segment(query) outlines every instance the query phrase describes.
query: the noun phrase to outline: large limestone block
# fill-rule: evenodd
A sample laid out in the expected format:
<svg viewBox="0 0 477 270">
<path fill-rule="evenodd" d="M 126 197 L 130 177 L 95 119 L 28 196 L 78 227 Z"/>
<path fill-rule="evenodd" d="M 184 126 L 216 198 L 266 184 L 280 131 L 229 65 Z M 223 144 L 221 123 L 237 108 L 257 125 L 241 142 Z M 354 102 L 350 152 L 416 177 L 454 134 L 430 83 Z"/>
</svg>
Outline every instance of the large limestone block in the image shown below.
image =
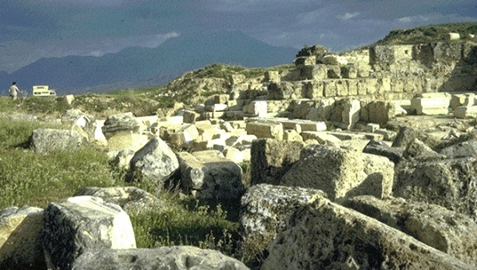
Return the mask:
<svg viewBox="0 0 477 270">
<path fill-rule="evenodd" d="M 320 64 L 316 65 L 312 65 L 306 66 L 301 69 L 301 73 L 300 75 L 301 79 L 306 80 L 310 80 L 317 81 L 325 79 L 329 78 L 328 77 L 328 69 L 326 65 L 324 64 Z"/>
<path fill-rule="evenodd" d="M 72 269 L 72 265 L 75 259 L 80 256 L 83 252 L 99 249 L 111 248 L 116 249 L 123 249 L 136 248 L 136 244 L 133 229 L 128 215 L 117 205 L 103 202 L 102 198 L 87 196 L 77 196 L 58 203 L 50 203 L 45 210 L 43 235 L 42 240 L 47 266 L 51 269 Z"/>
<path fill-rule="evenodd" d="M 78 191 L 74 196 L 93 196 L 101 198 L 105 202 L 119 205 L 123 210 L 127 212 L 141 210 L 148 208 L 154 207 L 156 208 L 161 206 L 160 200 L 151 194 L 143 190 L 136 187 L 104 187 L 106 188 L 98 187 L 85 187 Z"/>
<path fill-rule="evenodd" d="M 441 270 L 454 269 L 471 269 L 476 267 L 467 264 L 443 252 L 428 246 L 408 235 L 400 231 L 355 211 L 333 203 L 326 199 L 315 197 L 315 201 L 304 207 L 298 209 L 288 221 L 286 230 L 278 234 L 269 247 L 269 255 L 264 262 L 261 268 L 263 270 L 272 270 L 292 269 L 296 270 L 315 269 L 437 269 Z"/>
<path fill-rule="evenodd" d="M 244 160 L 243 153 L 239 149 L 232 147 L 228 146 L 224 149 L 223 153 L 225 157 L 226 158 L 238 164 L 242 163 Z"/>
<path fill-rule="evenodd" d="M 203 151 L 204 153 L 200 151 L 193 154 L 186 152 L 181 152 L 177 153 L 180 166 L 181 180 L 181 186 L 185 192 L 189 193 L 197 198 L 204 199 L 210 199 L 214 198 L 225 199 L 239 199 L 243 194 L 245 188 L 242 182 L 242 169 L 234 162 L 223 157 L 222 152 L 215 155 L 210 151 Z"/>
<path fill-rule="evenodd" d="M 397 116 L 406 115 L 406 112 L 398 103 L 390 101 L 371 101 L 370 103 L 366 104 L 362 110 L 361 115 L 365 121 L 382 125 L 393 119 Z"/>
<path fill-rule="evenodd" d="M 421 161 L 414 161 L 412 160 L 399 163 L 396 168 L 396 175 L 393 190 L 393 195 L 399 197 L 440 205 L 456 212 L 468 215 L 475 220 L 477 220 L 477 208 L 474 207 L 477 202 L 477 180 L 475 176 L 477 172 L 477 161 L 475 157 L 467 158 Z"/>
<path fill-rule="evenodd" d="M 282 140 L 283 136 L 283 126 L 281 123 L 277 122 L 248 122 L 246 126 L 246 130 L 248 135 L 254 135 L 258 138 L 269 138 L 278 140 Z"/>
<path fill-rule="evenodd" d="M 359 100 L 346 100 L 343 104 L 342 119 L 342 123 L 340 123 L 340 126 L 345 129 L 350 129 L 354 127 L 354 126 L 360 119 L 359 114 L 360 116 L 360 111 L 361 107 L 360 102 Z"/>
<path fill-rule="evenodd" d="M 391 195 L 394 173 L 394 164 L 388 159 L 384 157 L 328 146 L 320 145 L 308 145 L 300 152 L 300 158 L 284 176 L 279 183 L 288 186 L 296 186 L 319 189 L 323 190 L 333 200 L 344 197 L 362 195 L 372 195 L 376 197 L 381 198 Z"/>
<path fill-rule="evenodd" d="M 73 265 L 74 269 L 102 270 L 109 269 L 126 270 L 126 269 L 185 270 L 206 270 L 210 269 L 225 270 L 250 270 L 244 264 L 236 259 L 224 255 L 218 251 L 209 249 L 201 249 L 197 247 L 189 246 L 173 246 L 169 247 L 162 247 L 151 249 L 132 249 L 122 250 L 108 249 L 93 251 L 89 251 L 77 258 Z"/>
<path fill-rule="evenodd" d="M 41 242 L 41 234 L 43 226 L 43 209 L 32 207 L 24 207 L 19 209 L 18 207 L 11 207 L 0 211 L 0 269 L 46 269 L 46 265 L 44 259 Z"/>
<path fill-rule="evenodd" d="M 340 144 L 341 140 L 335 136 L 323 131 L 305 131 L 301 133 L 300 134 L 304 141 L 309 140 L 315 140 L 319 143 L 325 145 L 336 146 Z"/>
<path fill-rule="evenodd" d="M 301 82 L 285 82 L 283 81 L 279 83 L 270 83 L 267 88 L 268 91 L 267 100 L 284 100 L 302 98 L 302 90 L 303 86 Z"/>
<path fill-rule="evenodd" d="M 454 110 L 460 106 L 473 106 L 475 102 L 475 98 L 476 98 L 474 93 L 467 93 L 463 94 L 453 94 L 451 98 L 450 105 L 453 111 Z"/>
<path fill-rule="evenodd" d="M 190 125 L 185 125 L 179 130 L 172 134 L 171 135 L 169 140 L 172 145 L 176 147 L 185 147 L 191 142 L 199 137 L 199 132 L 197 128 L 192 124 L 188 124 Z"/>
<path fill-rule="evenodd" d="M 419 115 L 448 115 L 449 111 L 451 96 L 447 94 L 435 94 L 437 95 L 419 96 L 415 96 L 411 101 L 411 109 L 415 111 Z"/>
<path fill-rule="evenodd" d="M 104 123 L 102 127 L 102 131 L 105 137 L 108 139 L 116 133 L 118 132 L 122 132 L 126 131 L 134 133 L 138 132 L 140 128 L 140 124 L 132 113 L 128 112 L 129 113 L 125 113 L 108 116 Z"/>
<path fill-rule="evenodd" d="M 342 205 L 353 209 L 378 220 L 409 235 L 426 244 L 472 265 L 477 265 L 477 252 L 474 247 L 477 246 L 477 224 L 466 215 L 456 213 L 440 206 L 398 198 L 388 198 L 384 200 L 380 200 L 370 196 L 358 196 L 348 200 Z"/>
<path fill-rule="evenodd" d="M 324 196 L 324 192 L 319 190 L 296 187 L 289 187 L 265 184 L 252 185 L 241 198 L 240 219 L 240 229 L 243 241 L 240 249 L 248 251 L 247 255 L 252 256 L 249 251 L 254 251 L 253 255 L 259 258 L 263 257 L 270 242 L 275 238 L 277 234 L 285 229 L 287 220 L 293 213 L 298 208 L 305 205 L 316 196 Z M 255 258 L 245 258 L 246 262 Z"/>
<path fill-rule="evenodd" d="M 48 153 L 62 151 L 75 151 L 87 143 L 86 138 L 76 131 L 71 130 L 49 129 L 38 129 L 33 131 L 30 146 L 35 153 Z"/>
<path fill-rule="evenodd" d="M 148 142 L 145 146 L 136 152 L 130 162 L 131 170 L 130 180 L 147 181 L 145 180 L 154 182 L 157 186 L 162 187 L 164 183 L 179 167 L 179 163 L 175 154 L 169 146 L 164 141 L 159 138 L 154 138 Z"/>
<path fill-rule="evenodd" d="M 298 161 L 300 157 L 300 153 L 303 148 L 303 143 L 295 141 L 279 141 L 271 139 L 261 139 L 253 141 L 251 149 L 251 185 L 263 183 L 274 184 L 279 184 L 280 180 L 296 161 Z"/>
</svg>

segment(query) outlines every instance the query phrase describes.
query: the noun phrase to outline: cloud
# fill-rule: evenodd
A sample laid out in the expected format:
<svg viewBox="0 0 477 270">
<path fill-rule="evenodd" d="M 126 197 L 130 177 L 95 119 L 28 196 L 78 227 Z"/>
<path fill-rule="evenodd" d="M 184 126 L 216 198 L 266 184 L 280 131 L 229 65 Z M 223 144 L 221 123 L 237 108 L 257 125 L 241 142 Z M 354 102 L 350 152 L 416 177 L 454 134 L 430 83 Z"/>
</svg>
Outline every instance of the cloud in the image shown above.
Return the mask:
<svg viewBox="0 0 477 270">
<path fill-rule="evenodd" d="M 336 17 L 343 20 L 348 20 L 356 17 L 360 14 L 359 12 L 355 12 L 353 13 L 345 13 L 344 15 L 340 15 Z"/>
</svg>

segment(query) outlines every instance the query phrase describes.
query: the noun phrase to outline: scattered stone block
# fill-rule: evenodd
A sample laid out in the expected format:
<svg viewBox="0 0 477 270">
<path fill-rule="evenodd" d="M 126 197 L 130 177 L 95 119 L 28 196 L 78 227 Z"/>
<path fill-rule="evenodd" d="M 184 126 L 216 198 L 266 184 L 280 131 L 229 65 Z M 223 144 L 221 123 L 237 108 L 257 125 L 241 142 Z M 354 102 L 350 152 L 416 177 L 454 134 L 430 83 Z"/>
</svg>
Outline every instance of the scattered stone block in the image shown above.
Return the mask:
<svg viewBox="0 0 477 270">
<path fill-rule="evenodd" d="M 195 125 L 191 124 L 187 125 L 185 125 L 179 130 L 171 135 L 169 141 L 171 144 L 177 147 L 185 147 L 191 142 L 199 137 L 199 132 Z"/>
<path fill-rule="evenodd" d="M 333 135 L 327 132 L 319 131 L 315 132 L 311 131 L 305 131 L 300 134 L 302 137 L 304 141 L 309 140 L 316 140 L 318 143 L 326 145 L 339 145 L 341 141 L 340 139 Z"/>
<path fill-rule="evenodd" d="M 283 127 L 281 123 L 265 122 L 248 122 L 246 126 L 246 130 L 248 135 L 254 135 L 258 138 L 270 138 L 278 140 L 282 140 L 283 138 Z"/>
<path fill-rule="evenodd" d="M 244 107 L 244 111 L 254 116 L 261 117 L 263 117 L 262 118 L 267 116 L 267 106 L 268 106 L 266 101 L 252 101 L 252 102 Z"/>
<path fill-rule="evenodd" d="M 179 167 L 179 163 L 175 154 L 169 146 L 164 141 L 159 138 L 153 138 L 145 146 L 136 152 L 130 162 L 131 166 L 129 181 L 151 181 L 160 188 L 164 187 L 164 183 Z"/>
<path fill-rule="evenodd" d="M 423 94 L 415 96 L 411 101 L 411 109 L 415 111 L 417 115 L 446 115 L 449 113 L 450 99 L 451 99 L 450 95 L 446 93 L 441 94 L 429 95 L 423 95 Z"/>
<path fill-rule="evenodd" d="M 219 94 L 221 95 L 216 95 L 214 96 L 214 100 L 215 104 L 227 104 L 228 100 L 229 102 L 230 95 L 228 94 Z"/>
<path fill-rule="evenodd" d="M 242 151 L 236 148 L 228 146 L 227 148 L 226 146 L 223 152 L 223 153 L 225 157 L 226 158 L 238 164 L 242 163 L 244 160 Z"/>
<path fill-rule="evenodd" d="M 303 142 L 303 139 L 299 133 L 295 130 L 285 130 L 283 136 L 283 140 L 286 141 L 294 141 Z"/>
<path fill-rule="evenodd" d="M 192 124 L 196 122 L 196 120 L 198 120 L 200 116 L 200 114 L 194 111 L 186 110 L 184 110 L 183 113 L 183 122 L 186 123 Z"/>
<path fill-rule="evenodd" d="M 111 137 L 116 133 L 121 132 L 121 133 L 125 132 L 136 133 L 139 131 L 140 127 L 139 123 L 131 112 L 119 114 L 108 116 L 105 121 L 102 127 L 102 132 L 107 139 Z"/>
<path fill-rule="evenodd" d="M 58 203 L 50 203 L 45 210 L 44 225 L 42 240 L 46 263 L 49 269 L 71 269 L 75 259 L 85 252 L 100 249 L 123 249 L 136 248 L 136 244 L 133 229 L 128 215 L 117 205 L 104 202 L 101 198 L 89 196 L 77 196 Z"/>
<path fill-rule="evenodd" d="M 332 200 L 349 196 L 366 195 L 372 195 L 378 198 L 390 196 L 393 183 L 394 171 L 394 165 L 391 161 L 384 157 L 373 155 L 322 145 L 308 145 L 300 152 L 300 158 L 284 176 L 280 181 L 280 185 L 320 189 L 324 191 L 328 196 Z"/>
<path fill-rule="evenodd" d="M 209 150 L 204 153 L 194 152 L 194 155 L 187 152 L 180 152 L 177 154 L 180 164 L 181 182 L 181 186 L 186 193 L 190 193 L 197 198 L 204 199 L 229 199 L 234 200 L 238 199 L 242 196 L 245 189 L 242 180 L 242 169 L 234 162 L 223 157 L 222 153 L 217 151 L 220 155 L 213 155 Z"/>
<path fill-rule="evenodd" d="M 30 143 L 30 147 L 32 148 L 35 153 L 50 153 L 62 151 L 76 151 L 78 150 L 87 143 L 87 139 L 76 131 L 56 129 L 37 129 L 33 131 Z"/>
</svg>

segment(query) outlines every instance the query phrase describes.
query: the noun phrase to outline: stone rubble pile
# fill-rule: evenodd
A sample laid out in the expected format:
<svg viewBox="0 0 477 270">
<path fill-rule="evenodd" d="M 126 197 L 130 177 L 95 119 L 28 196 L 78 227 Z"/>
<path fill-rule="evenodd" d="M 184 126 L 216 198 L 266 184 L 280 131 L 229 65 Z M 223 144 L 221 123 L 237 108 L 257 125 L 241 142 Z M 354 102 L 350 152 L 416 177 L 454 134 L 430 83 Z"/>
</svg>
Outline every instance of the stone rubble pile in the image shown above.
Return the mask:
<svg viewBox="0 0 477 270">
<path fill-rule="evenodd" d="M 251 81 L 239 76 L 231 76 L 229 94 L 218 94 L 191 109 L 179 106 L 170 112 L 160 111 L 156 116 L 136 117 L 130 113 L 112 115 L 102 121 L 77 111 L 68 111 L 61 121 L 72 125 L 71 131 L 38 130 L 32 135 L 31 146 L 38 154 L 53 151 L 74 151 L 88 142 L 94 142 L 107 150 L 114 164 L 128 172 L 126 179 L 131 185 L 139 181 L 149 181 L 161 191 L 171 185 L 199 199 L 240 200 L 241 251 L 248 254 L 258 269 L 475 269 L 477 265 L 477 213 L 474 206 L 477 202 L 477 161 L 475 91 L 477 76 L 477 46 L 467 43 L 441 43 L 395 46 L 375 46 L 369 49 L 336 55 L 321 50 L 317 55 L 297 56 L 294 69 L 283 72 L 267 71 L 261 80 Z M 50 203 L 46 209 L 6 209 L 0 212 L 0 265 L 21 261 L 26 265 L 46 265 L 53 269 L 127 269 L 137 267 L 160 269 L 249 269 L 244 263 L 211 250 L 202 250 L 192 247 L 167 247 L 155 249 L 136 249 L 133 230 L 127 212 L 160 206 L 160 201 L 150 194 L 132 187 L 104 189 L 88 187 L 63 201 Z M 242 163 L 250 163 L 250 182 L 246 183 Z M 204 86 L 218 83 L 209 79 Z M 18 234 L 28 227 L 29 234 Z"/>
</svg>

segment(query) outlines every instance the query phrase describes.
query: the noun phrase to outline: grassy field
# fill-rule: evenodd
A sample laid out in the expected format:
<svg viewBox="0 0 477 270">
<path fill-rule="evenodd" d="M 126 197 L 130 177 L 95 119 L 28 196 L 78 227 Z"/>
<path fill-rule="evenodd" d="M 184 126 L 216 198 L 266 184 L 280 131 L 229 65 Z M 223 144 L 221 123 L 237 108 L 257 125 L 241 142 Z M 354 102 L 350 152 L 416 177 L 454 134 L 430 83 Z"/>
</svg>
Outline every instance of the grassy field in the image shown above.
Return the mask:
<svg viewBox="0 0 477 270">
<path fill-rule="evenodd" d="M 51 202 L 56 202 L 72 196 L 82 188 L 87 186 L 104 187 L 118 187 L 132 184 L 125 182 L 125 173 L 110 165 L 110 159 L 104 151 L 88 145 L 77 152 L 62 152 L 46 154 L 36 154 L 28 147 L 33 130 L 40 128 L 68 128 L 68 127 L 46 121 L 12 120 L 4 116 L 7 115 L 33 114 L 45 119 L 61 116 L 69 107 L 53 99 L 42 99 L 31 97 L 14 102 L 6 97 L 0 97 L 0 113 L 4 115 L 0 118 L 0 189 L 3 193 L 0 197 L 0 210 L 12 206 L 32 206 L 44 208 Z M 144 211 L 130 214 L 138 248 L 150 248 L 173 245 L 190 245 L 219 250 L 225 254 L 241 259 L 236 249 L 240 239 L 238 222 L 239 202 L 209 201 L 200 201 L 189 196 L 180 195 L 177 190 L 167 190 L 159 192 L 154 188 L 141 183 L 134 183 L 134 185 L 147 191 L 159 198 L 164 205 L 161 209 Z M 130 90 L 104 95 L 86 95 L 82 97 L 76 97 L 76 101 L 87 100 L 93 96 L 99 99 L 107 99 L 112 104 L 120 102 L 139 102 L 146 96 L 155 96 L 154 90 L 145 90 L 141 93 L 137 94 Z M 99 110 L 94 113 L 98 115 L 104 114 L 112 108 L 103 107 L 103 111 Z M 89 103 L 89 110 L 95 104 Z M 163 102 L 154 106 L 164 106 Z"/>
</svg>

